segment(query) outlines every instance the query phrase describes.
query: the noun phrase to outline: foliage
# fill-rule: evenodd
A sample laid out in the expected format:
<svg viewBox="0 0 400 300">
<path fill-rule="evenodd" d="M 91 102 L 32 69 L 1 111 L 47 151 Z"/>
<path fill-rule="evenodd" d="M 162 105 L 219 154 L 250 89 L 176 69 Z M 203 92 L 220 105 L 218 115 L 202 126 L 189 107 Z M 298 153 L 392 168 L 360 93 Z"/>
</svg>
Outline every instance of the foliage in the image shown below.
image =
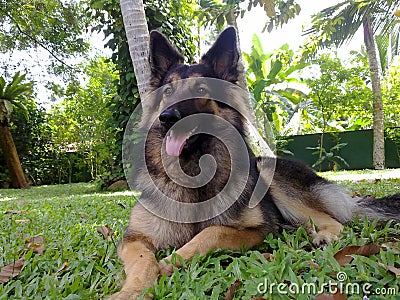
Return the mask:
<svg viewBox="0 0 400 300">
<path fill-rule="evenodd" d="M 206 26 L 215 25 L 218 31 L 221 31 L 226 24 L 231 25 L 236 25 L 236 20 L 239 16 L 243 17 L 246 11 L 251 11 L 253 7 L 259 6 L 263 8 L 268 18 L 268 20 L 264 26 L 263 31 L 266 29 L 270 32 L 275 28 L 287 24 L 289 20 L 293 18 L 300 13 L 300 5 L 293 0 L 225 0 L 221 1 L 213 0 L 200 0 L 200 10 L 195 13 L 200 23 L 206 25 Z"/>
<path fill-rule="evenodd" d="M 27 112 L 24 102 L 28 101 L 33 95 L 33 89 L 34 83 L 30 81 L 26 82 L 22 82 L 26 79 L 26 74 L 21 74 L 20 72 L 16 72 L 12 78 L 11 82 L 7 84 L 5 78 L 2 76 L 0 76 L 0 104 L 2 109 L 0 111 L 0 124 L 4 124 L 6 125 L 9 123 L 13 109 L 16 108 L 23 112 Z"/>
<path fill-rule="evenodd" d="M 283 135 L 288 133 L 285 127 L 299 110 L 306 96 L 297 86 L 301 87 L 300 81 L 296 76 L 296 72 L 309 65 L 296 58 L 295 53 L 285 44 L 278 49 L 271 53 L 265 54 L 258 36 L 254 35 L 252 49 L 250 54 L 243 54 L 248 65 L 247 80 L 250 92 L 253 94 L 255 102 L 255 114 L 262 136 L 266 139 L 272 136 L 276 136 Z M 292 84 L 297 83 L 296 87 Z"/>
<path fill-rule="evenodd" d="M 23 82 L 25 79 L 25 74 L 20 75 L 18 71 L 13 77 L 10 83 L 6 84 L 5 78 L 0 77 L 0 123 L 1 129 L 0 144 L 4 159 L 9 170 L 11 185 L 15 188 L 27 188 L 28 186 L 20 161 L 10 129 L 9 127 L 11 119 L 11 115 L 14 108 L 18 108 L 19 111 L 25 114 L 25 118 L 28 118 L 27 110 L 25 104 L 29 101 L 33 94 L 33 82 Z"/>
<path fill-rule="evenodd" d="M 34 101 L 30 101 L 25 104 L 27 112 L 16 111 L 13 116 L 13 120 L 10 125 L 10 130 L 14 138 L 15 145 L 17 149 L 25 174 L 34 185 L 56 183 L 57 174 L 56 167 L 59 163 L 56 158 L 52 145 L 51 136 L 51 130 L 47 123 L 47 117 L 44 109 L 35 105 Z M 28 118 L 25 117 L 27 113 Z"/>
<path fill-rule="evenodd" d="M 385 122 L 386 127 L 400 127 L 400 56 L 392 65 L 388 70 L 386 75 L 383 81 L 382 88 L 384 106 Z"/>
<path fill-rule="evenodd" d="M 123 278 L 123 266 L 116 256 L 116 243 L 123 233 L 136 197 L 130 192 L 99 192 L 94 184 L 80 184 L 34 187 L 28 190 L 0 190 L 0 213 L 11 209 L 15 214 L 4 214 L 0 221 L 1 230 L 0 237 L 0 267 L 4 266 L 24 256 L 25 262 L 20 274 L 6 283 L 0 285 L 0 297 L 10 299 L 33 298 L 69 299 L 101 299 L 118 290 Z M 313 247 L 310 238 L 302 227 L 296 231 L 285 231 L 279 236 L 267 235 L 263 245 L 255 249 L 238 251 L 214 250 L 202 257 L 197 256 L 190 262 L 184 262 L 183 268 L 175 270 L 170 278 L 162 277 L 157 280 L 155 288 L 150 291 L 158 299 L 212 299 L 223 299 L 232 283 L 239 280 L 234 299 L 249 299 L 263 294 L 257 293 L 257 285 L 265 280 L 269 283 L 303 283 L 337 281 L 333 272 L 343 271 L 348 275 L 348 282 L 372 285 L 371 291 L 377 287 L 399 287 L 399 279 L 383 267 L 381 263 L 399 268 L 399 255 L 397 239 L 400 233 L 400 225 L 391 223 L 380 226 L 375 223 L 360 220 L 346 226 L 338 241 L 322 249 Z M 400 179 L 373 181 L 350 181 L 343 184 L 357 193 L 381 196 L 400 191 Z M 364 245 L 369 243 L 385 244 L 385 248 L 375 255 L 368 257 L 354 255 L 355 259 L 341 268 L 332 256 L 347 245 Z M 45 237 L 44 254 L 37 254 L 33 248 L 29 249 L 26 241 L 36 235 Z M 281 299 L 310 299 L 311 295 L 278 295 L 276 291 L 273 295 L 265 294 L 266 298 Z M 105 240 L 96 230 L 96 226 L 109 226 L 114 232 L 109 240 Z M 264 252 L 274 254 L 269 261 L 263 256 Z M 170 251 L 160 251 L 157 255 L 160 259 Z M 360 295 L 353 294 L 348 299 L 360 299 Z M 376 294 L 374 299 L 386 299 Z"/>
<path fill-rule="evenodd" d="M 386 75 L 383 81 L 383 90 L 382 88 L 384 105 L 385 123 L 385 132 L 387 137 L 394 141 L 397 146 L 397 154 L 400 161 L 400 58 L 399 56 L 392 65 L 387 71 Z"/>
<path fill-rule="evenodd" d="M 30 50 L 36 48 L 41 48 L 48 52 L 55 65 L 65 67 L 68 59 L 85 54 L 88 49 L 88 42 L 83 38 L 83 34 L 90 21 L 84 14 L 85 1 L 74 1 L 70 0 L 66 1 L 46 0 L 38 1 L 28 0 L 30 1 L 0 0 L 0 22 L 4 25 L 0 27 L 0 52 L 5 53 L 9 53 L 16 50 Z"/>
<path fill-rule="evenodd" d="M 330 54 L 323 54 L 314 60 L 315 65 L 320 69 L 310 78 L 306 80 L 307 84 L 310 89 L 308 108 L 302 112 L 304 131 L 308 133 L 318 131 L 322 132 L 321 133 L 316 153 L 320 155 L 312 167 L 321 166 L 326 160 L 329 168 L 337 169 L 342 164 L 348 165 L 346 161 L 337 153 L 344 145 L 339 142 L 329 150 L 326 150 L 324 143 L 324 133 L 331 131 L 356 130 L 371 125 L 372 106 L 372 99 L 371 90 L 366 86 L 367 71 L 361 66 L 344 67 L 341 61 L 336 57 L 331 58 Z"/>
<path fill-rule="evenodd" d="M 312 168 L 321 168 L 322 164 L 326 163 L 328 165 L 328 169 L 331 170 L 335 171 L 339 169 L 340 169 L 342 164 L 346 165 L 348 167 L 349 165 L 346 160 L 339 155 L 339 153 L 340 149 L 347 145 L 347 143 L 339 143 L 327 150 L 325 147 L 306 147 L 306 149 L 312 150 L 316 150 L 316 151 L 312 153 L 320 156 L 317 160 L 312 166 Z"/>
<path fill-rule="evenodd" d="M 269 33 L 275 28 L 281 27 L 285 24 L 287 24 L 289 20 L 293 18 L 300 13 L 301 10 L 300 5 L 293 0 L 274 0 L 276 9 L 270 9 L 271 12 L 269 13 L 265 3 L 263 7 L 266 12 L 268 17 L 270 18 L 268 22 L 264 25 L 263 32 L 266 28 Z M 266 1 L 260 1 L 254 0 L 256 1 L 249 0 L 249 4 L 248 9 L 249 11 L 251 5 L 255 6 L 259 2 L 261 7 L 261 2 L 268 2 Z"/>
<path fill-rule="evenodd" d="M 390 66 L 393 62 L 393 58 L 400 55 L 400 40 L 399 42 L 400 34 L 400 30 L 391 32 L 386 35 L 380 35 L 376 36 L 376 44 L 379 57 L 379 62 L 381 66 L 382 76 L 386 75 L 388 70 Z"/>
<path fill-rule="evenodd" d="M 355 65 L 347 67 L 343 65 L 340 59 L 336 57 L 332 57 L 328 54 L 323 54 L 313 61 L 319 68 L 306 82 L 310 89 L 309 95 L 310 99 L 307 109 L 303 111 L 303 116 L 306 121 L 303 128 L 303 133 L 309 133 L 319 131 L 323 132 L 332 131 L 354 130 L 366 128 L 372 125 L 372 96 L 370 88 L 367 86 L 368 72 L 363 66 Z"/>
<path fill-rule="evenodd" d="M 111 117 L 111 113 L 108 108 L 116 92 L 113 82 L 118 79 L 114 69 L 114 65 L 108 62 L 103 57 L 98 57 L 93 60 L 85 67 L 86 82 L 83 86 L 76 82 L 69 85 L 66 91 L 66 98 L 59 104 L 55 105 L 50 113 L 49 120 L 49 124 L 52 129 L 52 137 L 55 148 L 62 152 L 76 152 L 74 165 L 83 164 L 90 173 L 90 178 L 95 179 L 99 178 L 100 174 L 110 173 L 113 165 L 113 153 L 115 150 L 115 139 L 113 131 L 108 125 L 108 121 Z M 77 166 L 82 170 L 82 166 Z"/>
<path fill-rule="evenodd" d="M 68 181 L 67 168 L 68 160 L 66 154 L 60 151 L 54 145 L 52 136 L 53 132 L 48 123 L 48 116 L 44 108 L 37 106 L 35 102 L 31 99 L 26 99 L 23 103 L 23 109 L 14 110 L 11 122 L 9 124 L 10 131 L 13 137 L 24 172 L 31 184 L 36 185 L 60 183 Z M 0 150 L 0 181 L 7 183 L 10 181 L 9 173 L 5 166 L 6 166 L 4 153 Z M 74 177 L 74 181 L 84 179 L 82 178 Z"/>
<path fill-rule="evenodd" d="M 398 0 L 364 0 L 358 1 L 346 0 L 325 9 L 313 17 L 313 27 L 306 32 L 308 34 L 313 34 L 315 38 L 312 47 L 320 46 L 325 47 L 333 44 L 339 46 L 351 39 L 360 27 L 363 27 L 364 41 L 368 56 L 373 97 L 373 130 L 374 134 L 373 153 L 373 160 L 375 169 L 381 169 L 385 167 L 384 134 L 384 120 L 381 88 L 379 74 L 379 65 L 378 61 L 375 41 L 377 36 L 398 36 L 400 32 L 400 22 L 397 17 L 393 12 L 397 9 L 398 4 Z"/>
<path fill-rule="evenodd" d="M 370 20 L 374 20 L 373 28 L 373 32 L 377 35 L 387 36 L 388 33 L 398 32 L 400 29 L 400 22 L 393 13 L 397 8 L 398 4 L 398 0 L 363 0 L 359 1 L 346 0 L 329 7 L 314 15 L 312 20 L 313 26 L 305 32 L 313 36 L 315 40 L 319 41 L 313 45 L 319 47 L 321 46 L 328 47 L 332 45 L 340 46 L 351 40 L 359 28 L 365 23 Z"/>
<path fill-rule="evenodd" d="M 114 81 L 117 91 L 117 96 L 113 98 L 110 104 L 110 109 L 113 115 L 109 120 L 108 124 L 114 130 L 116 137 L 116 145 L 114 155 L 116 162 L 112 174 L 107 179 L 111 179 L 123 176 L 122 162 L 122 145 L 123 133 L 130 116 L 140 101 L 136 82 L 120 11 L 119 1 L 108 1 L 90 0 L 90 9 L 86 12 L 90 17 L 96 20 L 97 24 L 94 28 L 95 31 L 103 31 L 107 40 L 106 47 L 110 48 L 113 52 L 111 59 L 114 64 L 119 76 L 119 80 Z M 180 1 L 176 0 L 167 2 L 159 0 L 151 0 L 149 1 L 144 1 L 149 30 L 157 29 L 165 34 L 177 47 L 184 55 L 188 62 L 192 61 L 195 51 L 196 45 L 195 41 L 197 37 L 193 34 L 194 24 L 194 4 L 190 1 Z"/>
</svg>

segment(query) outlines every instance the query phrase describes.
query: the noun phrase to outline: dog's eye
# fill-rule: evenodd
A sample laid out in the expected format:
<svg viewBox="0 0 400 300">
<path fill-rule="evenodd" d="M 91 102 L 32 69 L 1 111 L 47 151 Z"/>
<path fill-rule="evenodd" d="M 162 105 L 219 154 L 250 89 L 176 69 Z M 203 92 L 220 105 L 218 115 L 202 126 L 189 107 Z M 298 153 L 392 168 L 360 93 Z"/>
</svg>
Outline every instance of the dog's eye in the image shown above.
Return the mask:
<svg viewBox="0 0 400 300">
<path fill-rule="evenodd" d="M 164 94 L 168 96 L 172 94 L 173 90 L 172 87 L 166 87 L 164 90 Z"/>
<path fill-rule="evenodd" d="M 197 89 L 197 93 L 201 95 L 205 95 L 206 93 L 206 89 L 202 87 L 200 87 Z"/>
</svg>

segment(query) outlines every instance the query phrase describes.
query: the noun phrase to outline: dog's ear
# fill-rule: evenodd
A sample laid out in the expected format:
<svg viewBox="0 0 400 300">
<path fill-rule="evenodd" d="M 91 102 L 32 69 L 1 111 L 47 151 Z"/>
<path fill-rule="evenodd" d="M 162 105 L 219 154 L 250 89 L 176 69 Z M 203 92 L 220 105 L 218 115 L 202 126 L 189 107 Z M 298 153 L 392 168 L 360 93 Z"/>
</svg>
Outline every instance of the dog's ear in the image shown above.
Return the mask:
<svg viewBox="0 0 400 300">
<path fill-rule="evenodd" d="M 151 69 L 152 75 L 152 79 L 151 81 L 153 86 L 159 86 L 159 85 L 169 69 L 173 67 L 183 63 L 184 59 L 182 55 L 172 46 L 168 40 L 164 35 L 157 31 L 152 31 L 150 34 L 150 54 L 149 58 Z"/>
<path fill-rule="evenodd" d="M 211 66 L 218 78 L 232 82 L 236 82 L 238 79 L 238 69 L 237 71 L 239 57 L 239 53 L 237 43 L 237 35 L 236 31 L 233 27 L 229 27 L 220 34 L 215 42 L 207 53 L 201 58 L 201 63 L 207 64 Z"/>
</svg>

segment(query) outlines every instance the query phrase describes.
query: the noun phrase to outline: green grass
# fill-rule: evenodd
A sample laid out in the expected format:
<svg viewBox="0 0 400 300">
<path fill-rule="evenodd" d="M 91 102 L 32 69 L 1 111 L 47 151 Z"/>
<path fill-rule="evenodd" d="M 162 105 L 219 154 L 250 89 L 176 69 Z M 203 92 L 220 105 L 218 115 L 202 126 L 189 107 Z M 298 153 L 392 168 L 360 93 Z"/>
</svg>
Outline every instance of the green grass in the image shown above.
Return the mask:
<svg viewBox="0 0 400 300">
<path fill-rule="evenodd" d="M 26 211 L 26 214 L 2 214 L 0 224 L 2 229 L 0 237 L 0 266 L 5 265 L 19 258 L 25 252 L 25 264 L 21 274 L 6 284 L 0 284 L 0 299 L 98 299 L 118 289 L 118 278 L 122 275 L 120 262 L 116 258 L 115 250 L 118 239 L 123 231 L 129 216 L 129 211 L 117 203 L 122 203 L 130 207 L 134 204 L 134 198 L 126 193 L 112 193 L 98 192 L 95 186 L 91 184 L 73 184 L 67 185 L 36 187 L 26 190 L 0 190 L 0 213 L 10 209 Z M 40 255 L 23 249 L 27 246 L 26 239 L 36 235 L 42 235 L 46 240 L 44 255 Z M 95 226 L 106 225 L 115 230 L 115 237 L 109 241 L 105 241 L 101 235 L 96 232 Z M 68 267 L 63 271 L 56 271 L 68 260 Z M 19 224 L 18 220 L 28 220 Z"/>
<path fill-rule="evenodd" d="M 102 299 L 107 295 L 117 291 L 124 276 L 121 263 L 116 256 L 116 245 L 127 223 L 135 198 L 130 192 L 101 192 L 92 184 L 72 184 L 67 185 L 36 187 L 26 190 L 0 190 L 0 266 L 4 266 L 25 255 L 25 264 L 20 274 L 6 283 L 0 284 L 0 299 Z M 400 225 L 391 223 L 380 225 L 363 221 L 356 221 L 346 227 L 339 241 L 322 249 L 313 247 L 310 238 L 302 227 L 296 231 L 286 231 L 278 236 L 267 235 L 264 245 L 250 251 L 240 251 L 214 250 L 204 257 L 195 257 L 191 262 L 185 262 L 181 269 L 176 269 L 170 278 L 161 277 L 151 291 L 156 299 L 223 299 L 232 283 L 239 280 L 234 299 L 248 299 L 259 296 L 268 299 L 313 299 L 316 295 L 296 294 L 279 294 L 276 285 L 272 292 L 258 293 L 257 286 L 264 288 L 264 283 L 289 284 L 315 283 L 319 286 L 323 283 L 337 282 L 336 273 L 343 270 L 349 278 L 344 282 L 361 285 L 371 283 L 370 292 L 380 288 L 396 288 L 397 296 L 371 296 L 370 299 L 400 299 L 400 279 L 383 267 L 380 263 L 400 268 Z M 388 245 L 387 249 L 369 257 L 358 256 L 348 265 L 341 268 L 332 256 L 341 248 L 351 245 L 363 245 L 371 242 Z M 372 181 L 346 182 L 339 183 L 356 192 L 380 196 L 400 192 L 400 179 Z M 27 238 L 40 234 L 46 239 L 43 256 L 27 249 Z M 108 242 L 96 231 L 96 226 L 107 225 L 116 232 Z M 269 262 L 261 255 L 266 252 L 273 254 L 274 258 Z M 20 214 L 2 214 L 9 209 L 25 212 Z M 170 250 L 158 252 L 158 258 L 169 254 Z M 350 299 L 362 299 L 362 295 L 348 295 Z M 67 267 L 59 270 L 67 262 Z"/>
</svg>

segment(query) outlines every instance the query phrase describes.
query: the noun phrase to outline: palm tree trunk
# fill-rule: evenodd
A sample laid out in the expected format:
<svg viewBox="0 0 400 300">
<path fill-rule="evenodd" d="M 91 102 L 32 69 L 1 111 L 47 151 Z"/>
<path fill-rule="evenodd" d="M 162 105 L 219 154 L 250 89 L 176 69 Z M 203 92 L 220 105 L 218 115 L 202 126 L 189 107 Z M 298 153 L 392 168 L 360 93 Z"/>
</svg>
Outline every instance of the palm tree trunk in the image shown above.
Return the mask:
<svg viewBox="0 0 400 300">
<path fill-rule="evenodd" d="M 249 92 L 246 76 L 245 67 L 243 61 L 243 57 L 241 52 L 239 32 L 237 21 L 233 8 L 230 12 L 229 17 L 227 20 L 228 25 L 232 26 L 236 29 L 237 33 L 237 47 L 240 55 L 239 58 L 237 69 L 239 73 L 238 80 L 238 85 L 243 89 L 250 95 Z M 247 107 L 251 113 L 252 114 L 248 117 L 252 118 L 249 120 L 253 126 L 257 126 L 256 124 L 255 111 L 254 113 L 253 103 L 251 97 L 248 97 L 248 102 L 246 103 Z"/>
<path fill-rule="evenodd" d="M 373 97 L 373 164 L 375 169 L 384 169 L 385 165 L 384 131 L 384 123 L 383 106 L 381 89 L 379 71 L 379 66 L 377 58 L 373 32 L 371 24 L 372 20 L 370 19 L 364 23 L 364 41 L 368 57 L 370 69 Z"/>
<path fill-rule="evenodd" d="M 7 166 L 10 172 L 11 180 L 12 187 L 17 188 L 27 188 L 28 184 L 25 178 L 20 162 L 14 142 L 11 134 L 7 125 L 5 124 L 0 124 L 0 146 L 4 154 Z"/>
<path fill-rule="evenodd" d="M 151 71 L 148 59 L 149 55 L 149 33 L 144 8 L 143 0 L 121 0 L 120 5 L 130 53 L 134 69 L 139 92 L 142 100 L 142 107 L 144 112 L 146 108 L 146 101 L 143 101 L 145 94 L 150 91 L 150 81 Z"/>
</svg>

